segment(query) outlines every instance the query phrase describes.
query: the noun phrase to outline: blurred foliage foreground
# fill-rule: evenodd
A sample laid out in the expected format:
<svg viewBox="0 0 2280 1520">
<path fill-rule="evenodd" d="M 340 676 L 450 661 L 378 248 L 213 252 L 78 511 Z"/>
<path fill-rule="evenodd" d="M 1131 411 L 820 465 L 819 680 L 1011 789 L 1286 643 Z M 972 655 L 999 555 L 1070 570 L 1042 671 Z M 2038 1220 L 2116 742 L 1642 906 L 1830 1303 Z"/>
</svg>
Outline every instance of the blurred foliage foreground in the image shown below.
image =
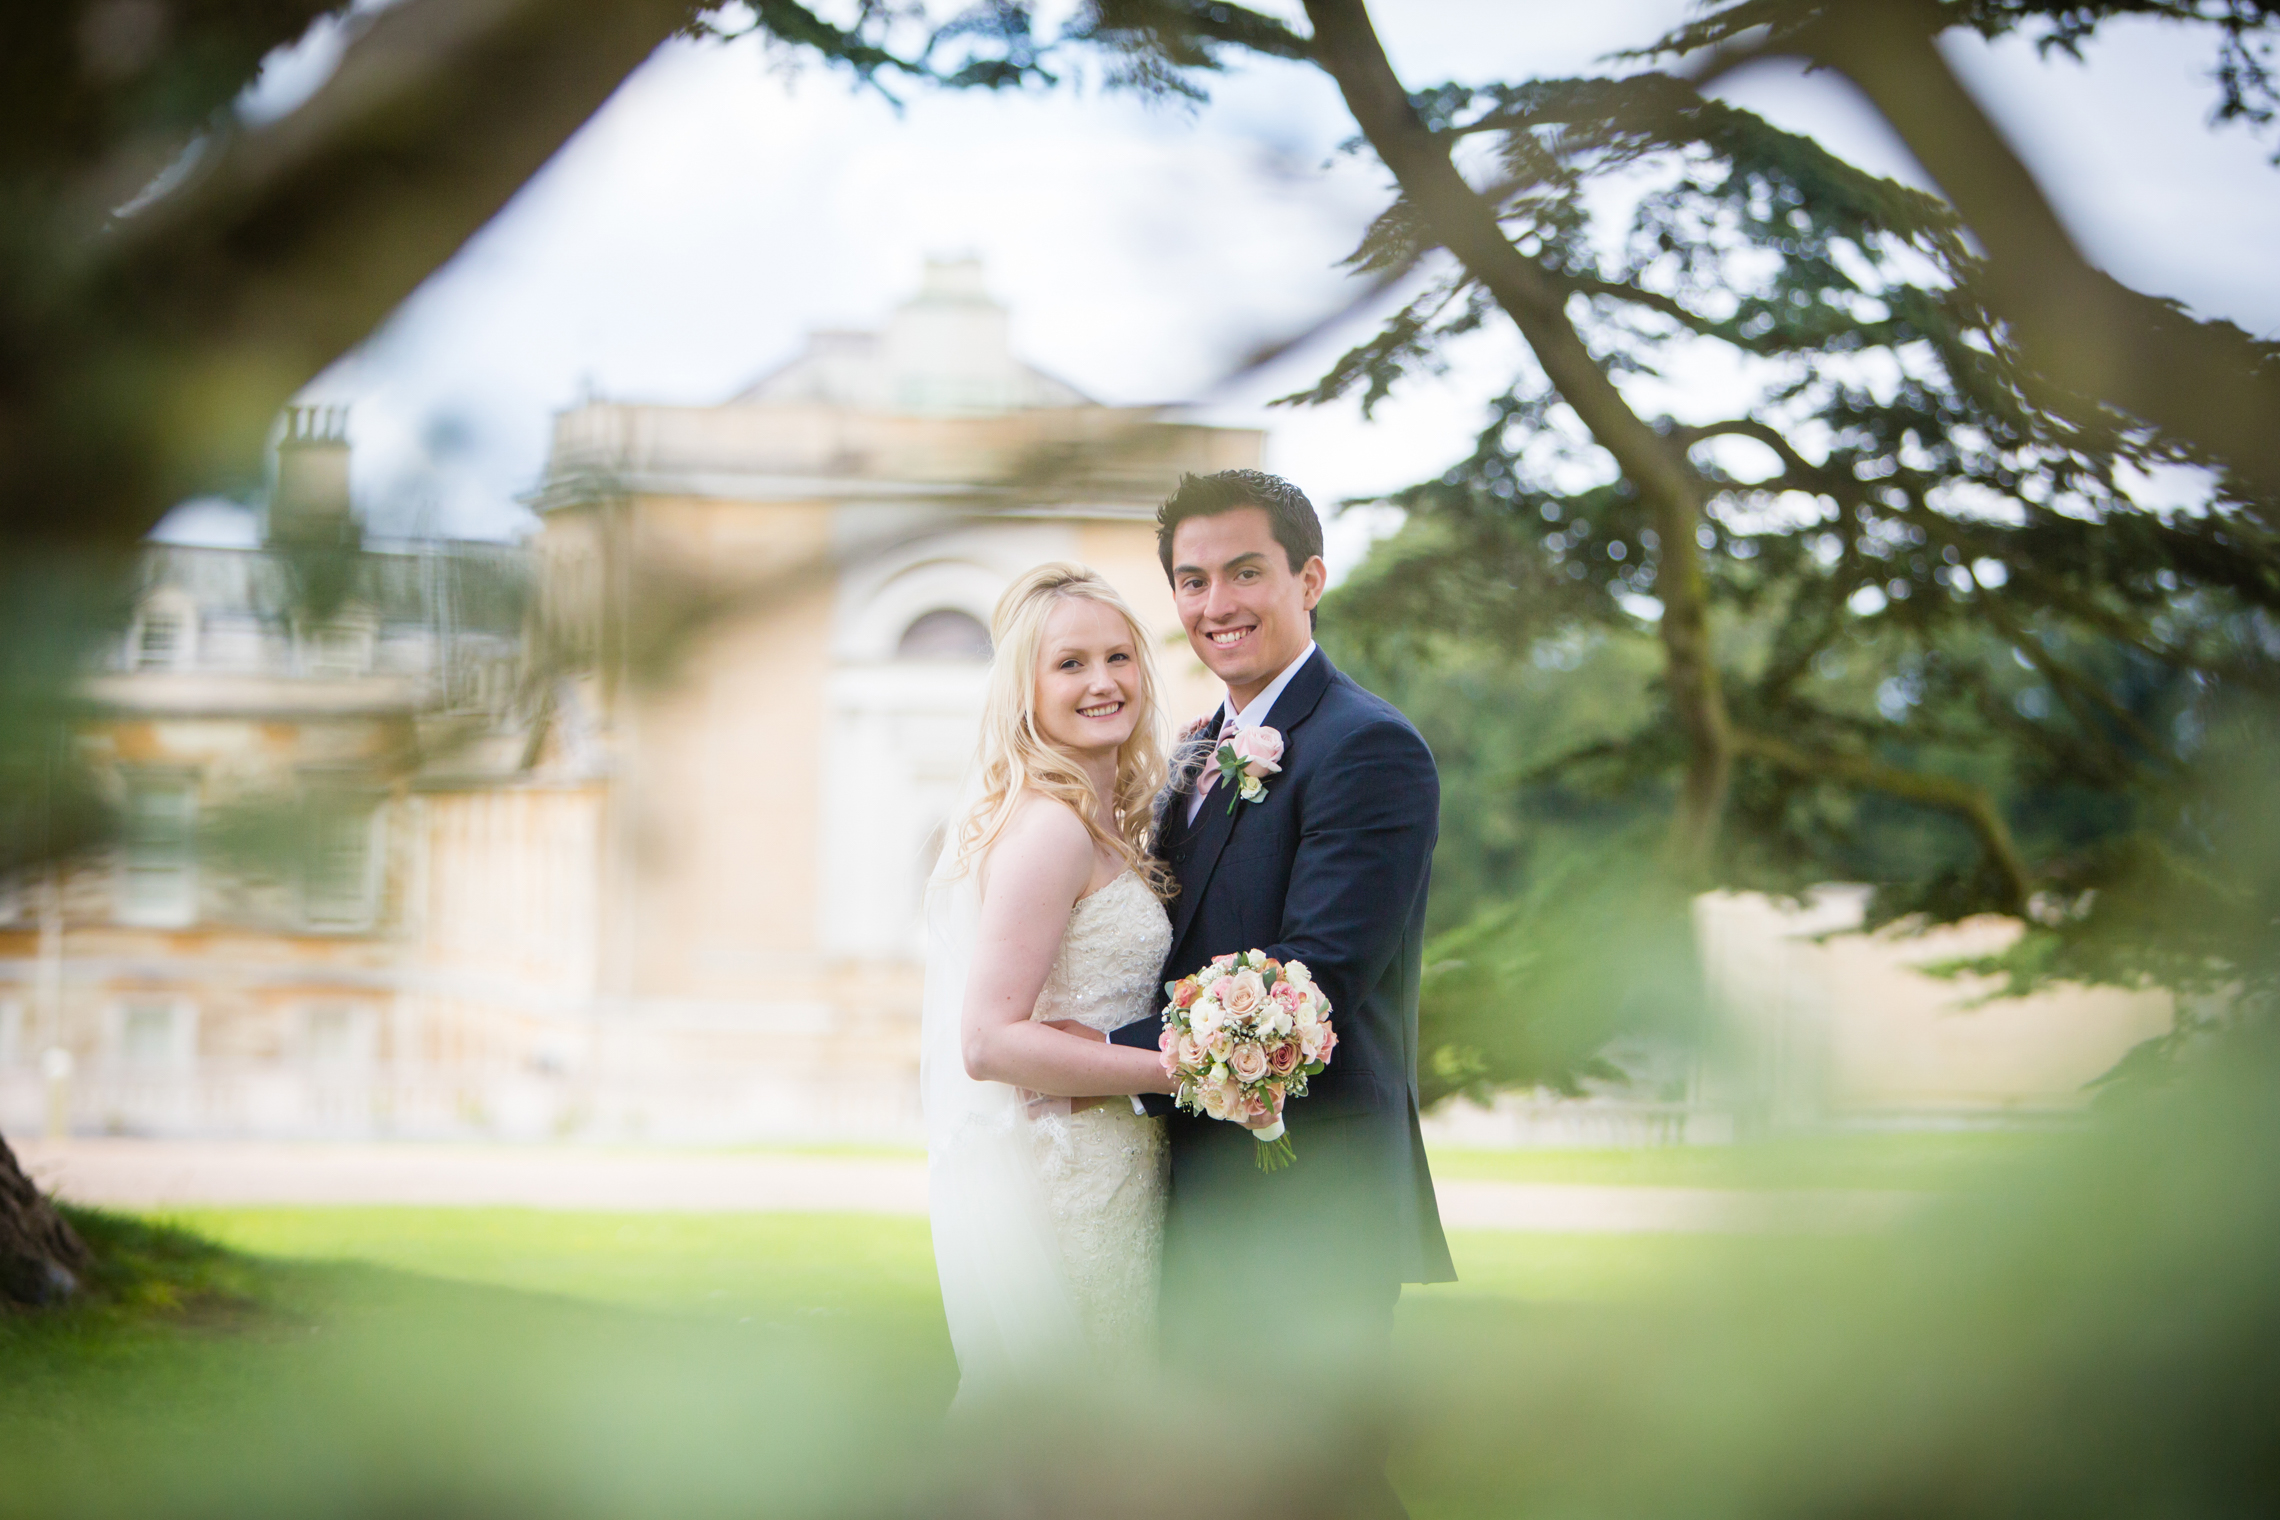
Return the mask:
<svg viewBox="0 0 2280 1520">
<path fill-rule="evenodd" d="M 1757 1241 L 1729 1272 L 1621 1305 L 1546 1304 L 1422 1292 L 1405 1307 L 1397 1383 L 1347 1400 L 1288 1373 L 1302 1309 L 1233 1326 L 1222 1364 L 1177 1387 L 1089 1377 L 1001 1420 L 940 1421 L 952 1374 L 925 1287 L 853 1252 L 840 1273 L 817 1235 L 772 1274 L 799 1286 L 776 1302 L 761 1278 L 734 1312 L 637 1312 L 348 1264 L 288 1263 L 232 1255 L 177 1232 L 100 1216 L 79 1217 L 107 1265 L 99 1301 L 0 1322 L 0 1512 L 29 1515 L 390 1515 L 1333 1514 L 1362 1424 L 1391 1421 L 1397 1481 L 1418 1516 L 2203 1515 L 2271 1514 L 2280 1490 L 2272 1434 L 2280 1387 L 2280 1202 L 2264 1170 L 2280 1136 L 2280 1059 L 2263 1050 L 2131 1106 L 2050 1152 L 1977 1179 L 1897 1233 L 1838 1242 Z M 817 1308 L 817 1287 L 838 1275 L 846 1290 Z"/>
</svg>

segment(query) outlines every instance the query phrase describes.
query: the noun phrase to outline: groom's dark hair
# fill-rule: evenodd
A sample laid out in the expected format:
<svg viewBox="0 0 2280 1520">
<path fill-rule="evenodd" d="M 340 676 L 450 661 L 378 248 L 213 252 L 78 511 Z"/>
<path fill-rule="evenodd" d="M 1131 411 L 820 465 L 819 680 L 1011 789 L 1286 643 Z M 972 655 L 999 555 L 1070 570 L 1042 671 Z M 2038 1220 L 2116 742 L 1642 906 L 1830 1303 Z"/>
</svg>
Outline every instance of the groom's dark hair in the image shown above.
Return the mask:
<svg viewBox="0 0 2280 1520">
<path fill-rule="evenodd" d="M 1159 557 L 1168 580 L 1173 572 L 1173 539 L 1179 524 L 1195 517 L 1209 517 L 1251 506 L 1263 509 L 1269 517 L 1273 535 L 1285 552 L 1290 571 L 1297 572 L 1308 559 L 1323 554 L 1323 535 L 1320 521 L 1309 499 L 1296 485 L 1278 476 L 1252 469 L 1233 469 L 1201 476 L 1184 472 L 1174 493 L 1162 505 L 1157 515 Z"/>
</svg>

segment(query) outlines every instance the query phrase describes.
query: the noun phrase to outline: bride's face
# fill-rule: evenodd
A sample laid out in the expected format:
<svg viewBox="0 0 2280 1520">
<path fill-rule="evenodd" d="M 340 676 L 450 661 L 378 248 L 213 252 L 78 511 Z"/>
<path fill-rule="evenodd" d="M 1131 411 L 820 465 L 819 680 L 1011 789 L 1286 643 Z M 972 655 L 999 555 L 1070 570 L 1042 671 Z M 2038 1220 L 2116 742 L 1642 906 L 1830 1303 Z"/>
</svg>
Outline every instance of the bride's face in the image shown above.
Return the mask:
<svg viewBox="0 0 2280 1520">
<path fill-rule="evenodd" d="M 1049 612 L 1044 628 L 1034 700 L 1039 731 L 1054 745 L 1075 755 L 1111 753 L 1131 736 L 1141 717 L 1141 677 L 1137 652 L 1125 619 L 1111 607 L 1084 598 L 1064 597 Z"/>
</svg>

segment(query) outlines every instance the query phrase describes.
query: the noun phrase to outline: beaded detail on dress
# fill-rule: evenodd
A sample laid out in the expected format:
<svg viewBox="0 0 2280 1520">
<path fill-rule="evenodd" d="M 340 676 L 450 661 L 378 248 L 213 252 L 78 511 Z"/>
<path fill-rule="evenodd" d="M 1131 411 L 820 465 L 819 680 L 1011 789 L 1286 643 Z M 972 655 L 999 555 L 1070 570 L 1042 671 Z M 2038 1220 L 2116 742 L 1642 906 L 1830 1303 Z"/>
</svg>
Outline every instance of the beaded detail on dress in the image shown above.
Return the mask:
<svg viewBox="0 0 2280 1520">
<path fill-rule="evenodd" d="M 1137 873 L 1128 871 L 1073 905 L 1058 956 L 1041 990 L 1031 1018 L 1042 1021 L 1075 1020 L 1105 1033 L 1157 1012 L 1158 978 L 1171 941 L 1171 926 L 1163 907 Z"/>
<path fill-rule="evenodd" d="M 1045 1199 L 1081 1316 L 1095 1348 L 1111 1358 L 1145 1353 L 1153 1338 L 1168 1175 L 1168 1153 L 1162 1121 L 1135 1113 L 1122 1097 L 1077 1112 L 1045 1113 L 1031 1121 Z M 1169 920 L 1160 902 L 1136 873 L 1128 872 L 1074 905 L 1057 957 L 1031 1016 L 1037 1020 L 1073 1020 L 1106 1033 L 1157 1012 L 1158 978 L 1172 938 Z"/>
</svg>

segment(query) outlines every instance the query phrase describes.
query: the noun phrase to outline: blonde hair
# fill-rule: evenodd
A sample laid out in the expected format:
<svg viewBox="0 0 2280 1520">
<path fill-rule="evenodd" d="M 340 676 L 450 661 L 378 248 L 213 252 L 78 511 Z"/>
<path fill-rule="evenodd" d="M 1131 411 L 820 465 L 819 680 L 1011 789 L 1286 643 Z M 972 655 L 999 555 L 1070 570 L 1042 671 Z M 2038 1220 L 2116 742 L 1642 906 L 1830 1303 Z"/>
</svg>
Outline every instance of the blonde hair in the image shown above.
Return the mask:
<svg viewBox="0 0 2280 1520">
<path fill-rule="evenodd" d="M 957 870 L 971 869 L 1003 833 L 1024 790 L 1050 797 L 1074 811 L 1097 842 L 1120 855 L 1161 899 L 1173 895 L 1170 874 L 1147 850 L 1153 800 L 1167 778 L 1166 744 L 1156 669 L 1148 632 L 1116 589 L 1094 570 L 1071 563 L 1046 563 L 1026 572 L 1000 598 L 992 617 L 993 658 L 979 744 L 980 798 L 955 828 Z M 1098 818 L 1098 799 L 1082 766 L 1043 736 L 1036 719 L 1035 696 L 1046 622 L 1057 603 L 1082 599 L 1109 607 L 1121 616 L 1130 632 L 1140 678 L 1138 722 L 1117 752 L 1113 795 L 1109 800 L 1117 830 L 1104 830 Z"/>
</svg>

